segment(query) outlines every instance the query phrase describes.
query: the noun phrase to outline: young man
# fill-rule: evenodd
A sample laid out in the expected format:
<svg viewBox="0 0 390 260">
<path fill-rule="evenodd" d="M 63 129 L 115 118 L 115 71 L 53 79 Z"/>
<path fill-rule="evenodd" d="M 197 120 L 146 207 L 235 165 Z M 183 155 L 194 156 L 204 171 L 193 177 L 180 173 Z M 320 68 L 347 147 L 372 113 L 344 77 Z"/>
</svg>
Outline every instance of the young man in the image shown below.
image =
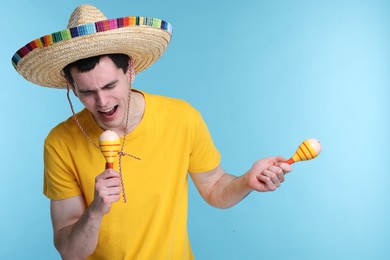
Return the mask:
<svg viewBox="0 0 390 260">
<path fill-rule="evenodd" d="M 158 19 L 129 17 L 107 20 L 99 10 L 89 5 L 81 5 L 73 12 L 66 30 L 37 39 L 19 50 L 12 59 L 18 72 L 33 83 L 45 86 L 71 89 L 86 108 L 55 127 L 45 140 L 45 171 L 44 194 L 51 199 L 51 212 L 54 234 L 54 242 L 63 259 L 193 259 L 187 232 L 187 179 L 189 173 L 199 192 L 208 203 L 219 208 L 226 208 L 235 205 L 252 191 L 274 191 L 284 180 L 284 174 L 292 170 L 282 157 L 271 157 L 255 162 L 250 170 L 240 177 L 227 174 L 220 165 L 220 157 L 200 113 L 184 101 L 154 95 L 131 88 L 135 75 L 149 66 L 161 56 L 169 43 L 171 36 L 171 25 Z M 121 136 L 121 148 L 115 169 L 103 169 L 104 159 L 97 145 L 100 136 L 104 130 L 113 130 Z"/>
</svg>

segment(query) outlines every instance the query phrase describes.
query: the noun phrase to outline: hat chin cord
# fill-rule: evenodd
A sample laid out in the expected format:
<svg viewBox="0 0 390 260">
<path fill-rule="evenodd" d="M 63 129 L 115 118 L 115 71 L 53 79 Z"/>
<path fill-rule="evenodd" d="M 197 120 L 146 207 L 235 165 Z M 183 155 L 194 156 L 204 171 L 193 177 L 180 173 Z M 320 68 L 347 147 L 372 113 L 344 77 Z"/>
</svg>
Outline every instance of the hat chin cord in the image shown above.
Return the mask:
<svg viewBox="0 0 390 260">
<path fill-rule="evenodd" d="M 121 186 L 122 191 L 123 201 L 126 202 L 126 195 L 124 187 L 124 183 L 122 175 L 122 156 L 129 156 L 137 160 L 142 160 L 139 157 L 123 152 L 126 140 L 126 138 L 128 130 L 128 124 L 130 113 L 131 94 L 132 90 L 131 84 L 130 83 L 129 90 L 128 98 L 127 115 L 125 129 L 125 133 L 123 137 L 123 140 L 120 151 L 118 153 L 119 160 L 118 161 Z M 74 119 L 77 125 L 83 134 L 92 145 L 100 151 L 100 149 L 98 145 L 93 142 L 81 125 L 74 110 L 74 109 L 70 96 L 70 89 L 68 83 L 67 84 L 67 97 L 72 113 Z"/>
</svg>

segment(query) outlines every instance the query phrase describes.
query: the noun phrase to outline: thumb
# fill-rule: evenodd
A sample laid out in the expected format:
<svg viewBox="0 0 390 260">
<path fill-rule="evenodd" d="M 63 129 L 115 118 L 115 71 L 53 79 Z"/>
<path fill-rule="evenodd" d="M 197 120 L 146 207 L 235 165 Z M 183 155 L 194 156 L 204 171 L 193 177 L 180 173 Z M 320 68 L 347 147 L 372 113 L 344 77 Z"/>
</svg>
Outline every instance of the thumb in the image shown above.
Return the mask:
<svg viewBox="0 0 390 260">
<path fill-rule="evenodd" d="M 282 156 L 276 156 L 275 158 L 275 162 L 285 162 L 288 160 L 286 159 Z"/>
</svg>

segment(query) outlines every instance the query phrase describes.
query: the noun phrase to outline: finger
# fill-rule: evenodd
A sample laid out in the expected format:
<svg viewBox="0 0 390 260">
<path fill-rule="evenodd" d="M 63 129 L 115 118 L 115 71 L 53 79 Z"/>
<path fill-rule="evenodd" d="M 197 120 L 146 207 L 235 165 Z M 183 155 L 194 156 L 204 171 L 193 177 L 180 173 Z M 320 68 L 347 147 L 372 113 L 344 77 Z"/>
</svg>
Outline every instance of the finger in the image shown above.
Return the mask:
<svg viewBox="0 0 390 260">
<path fill-rule="evenodd" d="M 104 185 L 107 187 L 120 187 L 120 178 L 118 177 L 114 177 L 110 178 L 104 180 Z"/>
<path fill-rule="evenodd" d="M 120 193 L 121 191 L 120 187 L 116 187 L 112 188 L 107 188 L 99 190 L 98 190 L 97 194 L 99 198 L 103 199 L 103 201 L 110 203 L 114 201 L 116 201 L 116 197 L 120 197 Z"/>
<path fill-rule="evenodd" d="M 119 201 L 121 197 L 120 198 L 120 194 L 114 194 L 112 195 L 107 195 L 103 197 L 101 197 L 104 204 L 105 204 L 110 207 L 111 207 L 110 205 L 114 202 L 115 202 Z"/>
<path fill-rule="evenodd" d="M 106 179 L 102 178 L 97 178 L 95 185 L 95 189 L 98 193 L 100 197 L 103 197 L 108 194 L 114 194 L 111 192 L 107 192 L 111 189 L 118 189 L 120 193 L 121 186 L 120 185 L 120 181 L 119 177 L 111 177 Z"/>
<path fill-rule="evenodd" d="M 119 177 L 119 173 L 112 169 L 108 169 L 106 170 L 102 173 L 96 177 L 96 181 L 102 179 L 106 179 L 115 177 Z"/>
<path fill-rule="evenodd" d="M 264 186 L 267 191 L 272 191 L 276 190 L 277 186 L 274 184 L 270 178 L 270 177 L 264 175 L 260 175 L 258 176 L 257 177 L 258 181 L 264 184 Z"/>
<path fill-rule="evenodd" d="M 283 171 L 280 167 L 273 165 L 269 167 L 263 172 L 266 173 L 273 181 L 276 177 L 279 181 L 284 180 L 284 175 Z"/>
<path fill-rule="evenodd" d="M 285 178 L 284 176 L 284 172 L 282 168 L 278 166 L 274 165 L 268 168 L 268 170 L 274 173 L 277 177 L 279 181 L 280 182 L 284 182 Z"/>
<path fill-rule="evenodd" d="M 277 156 L 275 157 L 278 162 L 285 162 L 287 159 L 282 156 Z"/>
<path fill-rule="evenodd" d="M 96 188 L 101 189 L 101 188 L 112 187 L 119 187 L 120 185 L 120 178 L 117 176 L 113 177 L 105 178 L 96 178 L 96 182 L 95 184 Z"/>
<path fill-rule="evenodd" d="M 284 174 L 288 173 L 292 171 L 292 167 L 291 165 L 284 162 L 279 162 L 274 164 L 276 165 L 274 166 L 277 166 L 281 168 L 283 170 Z"/>
<path fill-rule="evenodd" d="M 121 191 L 121 188 L 119 187 L 110 187 L 112 188 L 107 188 L 106 190 L 106 194 L 107 196 L 111 196 L 120 195 Z"/>
<path fill-rule="evenodd" d="M 279 187 L 281 183 L 281 182 L 278 177 L 276 173 L 268 169 L 266 170 L 261 174 L 268 177 L 273 184 L 277 187 Z"/>
</svg>

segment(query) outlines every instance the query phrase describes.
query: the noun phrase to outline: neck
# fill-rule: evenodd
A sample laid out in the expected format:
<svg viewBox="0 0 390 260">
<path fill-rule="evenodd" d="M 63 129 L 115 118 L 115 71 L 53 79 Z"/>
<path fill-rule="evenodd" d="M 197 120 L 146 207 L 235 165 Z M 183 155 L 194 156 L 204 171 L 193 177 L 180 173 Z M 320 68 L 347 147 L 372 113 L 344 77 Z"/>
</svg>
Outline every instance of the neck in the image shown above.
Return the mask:
<svg viewBox="0 0 390 260">
<path fill-rule="evenodd" d="M 144 114 L 145 107 L 145 103 L 144 96 L 140 93 L 136 91 L 132 91 L 129 105 L 130 110 L 128 111 L 127 126 L 127 131 L 123 130 L 124 131 L 118 134 L 124 135 L 127 134 L 131 132 L 138 126 L 142 119 Z"/>
</svg>

